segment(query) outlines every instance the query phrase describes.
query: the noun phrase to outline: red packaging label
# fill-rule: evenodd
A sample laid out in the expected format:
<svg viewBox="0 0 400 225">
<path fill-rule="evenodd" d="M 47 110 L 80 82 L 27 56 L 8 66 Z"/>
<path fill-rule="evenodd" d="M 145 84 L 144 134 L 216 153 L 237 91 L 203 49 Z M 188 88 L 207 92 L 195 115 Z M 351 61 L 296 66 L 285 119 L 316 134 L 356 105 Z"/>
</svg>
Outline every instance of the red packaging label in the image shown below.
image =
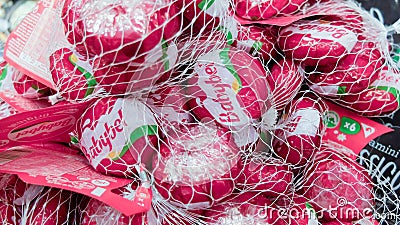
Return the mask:
<svg viewBox="0 0 400 225">
<path fill-rule="evenodd" d="M 45 85 L 54 88 L 49 68 L 49 57 L 53 50 L 63 46 L 68 46 L 66 38 L 64 33 L 61 19 L 57 12 L 58 5 L 63 3 L 65 1 L 53 0 L 42 0 L 37 5 L 33 11 L 27 15 L 10 35 L 7 40 L 4 51 L 4 57 L 7 62 L 18 70 Z"/>
<path fill-rule="evenodd" d="M 330 102 L 326 102 L 330 110 L 325 114 L 326 131 L 323 137 L 324 140 L 333 142 L 351 149 L 354 153 L 358 155 L 361 151 L 370 141 L 383 134 L 393 131 L 393 130 L 383 125 L 364 117 L 358 115 L 351 111 L 345 109 Z"/>
<path fill-rule="evenodd" d="M 44 145 L 44 148 L 31 146 L 18 147 L 5 151 L 0 152 L 0 173 L 17 174 L 25 183 L 59 188 L 83 194 L 101 201 L 109 205 L 124 214 L 130 216 L 139 213 L 148 211 L 151 206 L 152 194 L 149 185 L 142 185 L 136 192 L 134 199 L 129 200 L 111 191 L 124 186 L 134 181 L 129 179 L 106 176 L 95 171 L 87 164 L 87 160 L 77 152 L 73 150 L 68 151 L 65 147 L 61 147 L 56 144 L 52 145 Z"/>
<path fill-rule="evenodd" d="M 77 104 L 70 104 L 58 106 L 54 106 L 43 109 L 41 109 L 19 113 L 0 120 L 0 147 L 10 147 L 25 144 L 31 144 L 36 142 L 51 141 L 69 142 L 70 138 L 69 133 L 74 130 L 76 122 L 87 108 L 90 102 L 85 102 Z"/>
</svg>

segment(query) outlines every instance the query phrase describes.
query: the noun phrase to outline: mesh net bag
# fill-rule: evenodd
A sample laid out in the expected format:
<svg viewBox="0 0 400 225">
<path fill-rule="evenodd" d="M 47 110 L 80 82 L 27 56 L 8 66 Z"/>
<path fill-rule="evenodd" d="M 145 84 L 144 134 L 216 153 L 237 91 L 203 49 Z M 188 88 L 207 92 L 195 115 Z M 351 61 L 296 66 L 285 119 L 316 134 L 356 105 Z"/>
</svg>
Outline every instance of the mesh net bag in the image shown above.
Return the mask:
<svg viewBox="0 0 400 225">
<path fill-rule="evenodd" d="M 0 180 L 1 190 L 1 202 L 0 207 L 1 211 L 0 218 L 1 223 L 9 225 L 16 224 L 70 224 L 75 216 L 75 212 L 77 208 L 77 203 L 82 198 L 78 195 L 64 190 L 35 185 L 26 184 L 15 175 L 5 174 L 1 174 Z"/>
<path fill-rule="evenodd" d="M 388 37 L 398 25 L 387 28 L 354 2 L 334 0 L 329 1 L 281 0 L 262 1 L 244 0 L 198 0 L 194 1 L 136 0 L 69 0 L 60 2 L 57 8 L 60 18 L 54 22 L 54 33 L 64 32 L 65 38 L 50 40 L 55 43 L 45 50 L 49 53 L 49 73 L 54 85 L 53 90 L 22 74 L 10 82 L 14 85 L 22 84 L 24 98 L 65 100 L 62 104 L 90 103 L 77 122 L 71 135 L 74 147 L 79 148 L 95 171 L 106 175 L 133 179 L 131 184 L 114 191 L 127 199 L 132 200 L 141 189 L 152 190 L 152 204 L 148 211 L 128 216 L 94 198 L 79 198 L 63 190 L 28 185 L 19 195 L 4 206 L 3 220 L 18 221 L 42 220 L 48 214 L 49 224 L 139 224 L 160 225 L 309 224 L 395 224 L 399 222 L 399 199 L 390 183 L 375 179 L 373 162 L 340 145 L 323 140 L 326 134 L 328 103 L 340 105 L 363 117 L 375 117 L 393 113 L 399 109 L 399 47 Z M 35 208 L 52 211 L 37 215 Z M 11 193 L 18 192 L 19 185 L 13 185 Z M 59 206 L 53 209 L 53 200 Z M 29 190 L 37 191 L 33 197 Z"/>
</svg>

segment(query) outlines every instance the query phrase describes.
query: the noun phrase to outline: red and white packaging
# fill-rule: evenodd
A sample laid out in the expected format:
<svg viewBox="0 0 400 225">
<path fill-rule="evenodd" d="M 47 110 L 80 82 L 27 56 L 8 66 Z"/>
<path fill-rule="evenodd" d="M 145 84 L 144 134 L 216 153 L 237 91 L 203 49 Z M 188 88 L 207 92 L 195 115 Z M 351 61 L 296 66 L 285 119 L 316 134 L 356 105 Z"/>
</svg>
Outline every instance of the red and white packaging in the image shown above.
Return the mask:
<svg viewBox="0 0 400 225">
<path fill-rule="evenodd" d="M 304 79 L 304 73 L 302 69 L 295 63 L 289 60 L 283 59 L 272 66 L 270 73 L 267 77 L 268 82 L 273 98 L 273 105 L 275 109 L 279 111 L 284 109 L 289 102 L 297 95 L 301 87 L 302 83 Z"/>
<path fill-rule="evenodd" d="M 161 87 L 156 89 L 149 94 L 146 101 L 148 105 L 155 113 L 160 122 L 163 132 L 167 132 L 171 129 L 178 127 L 179 125 L 191 123 L 195 121 L 189 111 L 189 107 L 187 103 L 187 99 L 185 95 L 183 87 L 179 85 L 171 85 L 173 86 Z"/>
<path fill-rule="evenodd" d="M 97 56 L 110 63 L 131 61 L 132 59 L 138 62 L 143 62 L 143 57 L 160 43 L 163 38 L 170 38 L 179 31 L 180 27 L 179 13 L 176 5 L 166 1 L 162 1 L 148 0 L 140 2 L 117 2 L 113 1 L 100 4 L 96 1 L 90 0 L 79 1 L 75 0 L 70 0 L 65 2 L 62 11 L 62 17 L 65 28 L 65 32 L 69 41 L 81 55 L 92 57 Z"/>
<path fill-rule="evenodd" d="M 79 193 L 103 202 L 128 216 L 148 211 L 151 207 L 152 196 L 152 192 L 150 188 L 142 185 L 138 188 L 133 196 L 129 199 L 123 197 L 119 193 L 113 191 L 131 183 L 133 180 L 129 179 L 107 176 L 95 171 L 87 162 L 87 159 L 79 152 L 64 145 L 60 144 L 41 142 L 42 143 L 29 146 L 21 146 L 0 150 L 0 156 L 1 162 L 0 173 L 15 174 L 24 182 L 36 185 L 52 187 Z"/>
<path fill-rule="evenodd" d="M 167 137 L 160 147 L 160 153 L 154 157 L 153 161 L 154 175 L 156 187 L 163 197 L 187 208 L 192 209 L 199 209 L 208 208 L 232 193 L 235 185 L 235 181 L 240 171 L 238 167 L 239 155 L 239 150 L 232 141 L 231 136 L 226 130 L 220 127 L 201 125 L 191 125 L 169 133 Z"/>
<path fill-rule="evenodd" d="M 373 184 L 368 172 L 346 153 L 341 150 L 333 148 L 329 146 L 324 146 L 315 154 L 315 162 L 306 171 L 305 183 L 302 188 L 305 197 L 311 200 L 317 212 L 321 212 L 325 220 L 333 219 L 350 222 L 358 220 L 372 214 L 374 205 L 373 194 Z"/>
<path fill-rule="evenodd" d="M 256 191 L 264 194 L 269 197 L 276 197 L 283 194 L 288 192 L 290 190 L 293 178 L 293 174 L 290 169 L 289 165 L 285 164 L 280 160 L 265 155 L 259 154 L 261 155 L 250 155 L 248 159 L 246 158 L 240 161 L 240 165 L 239 168 L 243 168 L 237 180 L 237 188 L 247 191 Z"/>
<path fill-rule="evenodd" d="M 245 192 L 231 197 L 230 199 L 211 208 L 205 212 L 205 222 L 210 225 L 232 224 L 255 224 L 260 225 L 277 224 L 282 225 L 286 222 L 282 220 L 277 213 L 277 210 L 271 208 L 271 201 L 264 196 L 253 192 Z"/>
<path fill-rule="evenodd" d="M 96 89 L 99 89 L 98 85 L 95 78 L 94 78 L 91 66 L 89 62 L 81 60 L 73 51 L 67 48 L 62 48 L 55 51 L 50 57 L 50 70 L 52 77 L 54 83 L 62 97 L 63 97 L 69 101 L 75 101 L 82 100 L 86 98 L 90 95 L 94 93 Z"/>
<path fill-rule="evenodd" d="M 311 1 L 307 0 L 290 0 L 286 6 L 278 13 L 281 14 L 289 14 L 289 15 L 294 13 L 300 10 L 304 4 L 305 5 L 308 2 L 312 4 Z"/>
<path fill-rule="evenodd" d="M 268 1 L 248 0 L 234 0 L 234 4 L 236 15 L 243 18 L 247 20 L 252 20 L 254 21 L 267 19 L 272 17 L 276 15 L 282 10 L 286 7 L 289 1 L 287 0 L 274 0 Z"/>
<path fill-rule="evenodd" d="M 51 95 L 54 91 L 40 83 L 30 78 L 23 74 L 7 63 L 8 62 L 3 61 L 0 65 L 0 97 L 2 101 L 0 101 L 0 118 L 4 118 L 15 114 L 21 112 L 33 110 L 43 108 L 49 107 L 51 105 L 48 98 L 42 98 L 45 96 Z M 22 81 L 18 83 L 14 82 L 15 77 L 21 77 L 21 76 L 25 77 Z M 36 89 L 31 88 L 29 85 L 33 85 Z M 25 88 L 28 91 L 24 93 Z M 26 98 L 28 97 L 34 97 L 32 98 Z M 23 81 L 27 79 L 28 81 Z M 40 86 L 42 88 L 37 88 Z M 26 84 L 23 82 L 27 82 Z"/>
<path fill-rule="evenodd" d="M 228 0 L 211 1 L 205 0 L 194 0 L 196 1 L 188 0 L 177 0 L 179 7 L 183 10 L 182 15 L 188 20 L 190 28 L 188 29 L 193 29 L 194 32 L 198 32 L 205 28 L 205 29 L 210 30 L 217 27 L 222 24 L 222 20 L 228 15 L 230 5 Z"/>
<path fill-rule="evenodd" d="M 357 34 L 351 30 L 351 25 L 343 22 L 341 23 L 323 20 L 300 20 L 282 29 L 279 34 L 279 38 L 278 42 L 279 46 L 284 52 L 286 56 L 301 63 L 304 66 L 308 66 L 313 67 L 317 66 L 321 67 L 325 66 L 336 65 L 338 61 L 352 51 L 357 42 Z"/>
<path fill-rule="evenodd" d="M 60 0 L 40 0 L 32 11 L 27 15 L 24 18 L 12 32 L 7 39 L 4 51 L 4 58 L 13 67 L 37 81 L 45 85 L 54 89 L 50 71 L 49 70 L 49 57 L 53 51 L 63 46 L 69 46 L 63 31 L 63 25 L 59 13 L 60 12 L 58 7 L 64 3 Z"/>
<path fill-rule="evenodd" d="M 314 96 L 307 94 L 299 98 L 294 99 L 288 107 L 280 122 L 278 122 L 278 128 L 275 132 L 276 137 L 274 138 L 273 143 L 274 152 L 288 163 L 299 166 L 304 165 L 311 160 L 314 154 L 320 146 L 322 137 L 324 132 L 323 115 L 325 110 L 325 106 L 321 99 L 316 100 Z"/>
<path fill-rule="evenodd" d="M 8 63 L 4 61 L 0 63 L 0 97 L 2 101 L 0 101 L 0 118 L 4 118 L 15 114 L 20 112 L 42 108 L 50 106 L 47 96 L 48 96 L 54 92 L 52 89 L 44 85 L 22 73 Z"/>
<path fill-rule="evenodd" d="M 378 79 L 373 82 L 368 89 L 364 90 L 357 94 L 343 96 L 341 99 L 336 101 L 341 105 L 351 109 L 359 113 L 364 116 L 377 116 L 393 112 L 398 109 L 400 105 L 399 101 L 400 97 L 400 74 L 385 67 L 385 68 L 380 71 Z"/>
<path fill-rule="evenodd" d="M 129 176 L 138 172 L 134 167 L 142 163 L 148 165 L 151 161 L 151 156 L 156 152 L 158 127 L 153 114 L 148 107 L 136 99 L 130 98 L 126 98 L 106 97 L 98 100 L 89 107 L 82 116 L 77 124 L 77 129 L 79 137 L 79 143 L 82 151 L 95 170 L 108 175 L 123 176 Z"/>
<path fill-rule="evenodd" d="M 179 53 L 179 58 L 181 62 L 191 62 L 197 60 L 201 56 L 216 49 L 220 49 L 225 48 L 234 43 L 235 40 L 228 38 L 227 35 L 219 30 L 212 30 L 214 31 L 207 32 L 200 34 L 195 38 L 189 32 L 182 36 L 178 38 L 177 44 Z"/>
<path fill-rule="evenodd" d="M 395 111 L 399 108 L 398 96 L 399 92 L 391 92 L 384 89 L 375 88 L 373 87 L 366 90 L 357 95 L 347 95 L 343 97 L 339 100 L 341 106 L 345 106 L 350 109 L 364 116 L 378 116 L 391 113 Z"/>
<path fill-rule="evenodd" d="M 36 99 L 46 97 L 52 94 L 53 91 L 50 88 L 43 84 L 20 72 L 17 71 L 13 73 L 13 82 L 14 88 L 18 94 L 22 95 L 23 97 L 28 98 Z"/>
<path fill-rule="evenodd" d="M 21 112 L 10 116 L 0 120 L 0 127 L 3 127 L 0 131 L 0 140 L 1 138 L 0 146 L 5 149 L 16 146 L 29 144 L 42 143 L 47 141 L 69 143 L 70 141 L 70 137 L 69 133 L 73 131 L 76 122 L 92 101 L 82 102 L 83 103 L 58 105 L 37 109 L 33 108 L 29 105 L 20 108 Z"/>
<path fill-rule="evenodd" d="M 383 67 L 384 63 L 384 59 L 383 54 L 377 44 L 372 42 L 367 42 L 361 41 L 356 44 L 352 52 L 339 61 L 333 72 L 329 72 L 321 74 L 315 73 L 307 77 L 307 80 L 311 83 L 310 88 L 317 93 L 322 95 L 335 97 L 346 94 L 356 94 L 366 89 L 378 78 L 379 72 Z"/>
<path fill-rule="evenodd" d="M 267 62 L 271 59 L 277 57 L 277 48 L 278 28 L 270 26 L 269 27 L 265 26 L 249 25 L 240 25 L 239 30 L 238 37 L 236 43 L 236 47 L 239 49 L 245 50 L 246 52 L 251 54 L 254 56 L 262 58 L 263 61 Z"/>
<path fill-rule="evenodd" d="M 367 151 L 365 148 L 369 143 L 380 136 L 384 136 L 386 134 L 395 131 L 387 126 L 385 126 L 368 118 L 361 116 L 353 111 L 348 110 L 328 101 L 326 103 L 329 109 L 326 113 L 326 131 L 323 138 L 324 142 L 335 143 L 339 145 L 338 148 L 346 148 L 351 149 L 355 154 L 353 155 L 362 155 L 360 151 Z M 374 157 L 373 153 L 370 157 Z M 366 158 L 368 156 L 362 156 Z"/>
<path fill-rule="evenodd" d="M 232 128 L 247 125 L 254 119 L 259 119 L 264 114 L 268 107 L 268 101 L 269 93 L 265 69 L 259 60 L 250 56 L 249 54 L 241 50 L 227 48 L 211 51 L 200 57 L 197 61 L 194 67 L 194 74 L 189 78 L 186 93 L 193 98 L 188 101 L 192 111 L 199 120 L 207 119 L 214 120 L 223 126 Z"/>
<path fill-rule="evenodd" d="M 96 79 L 107 92 L 115 95 L 128 94 L 136 92 L 140 92 L 149 91 L 154 84 L 158 82 L 164 82 L 171 78 L 174 74 L 173 70 L 177 63 L 178 57 L 178 52 L 177 45 L 173 42 L 161 41 L 152 50 L 148 52 L 141 63 L 132 62 L 113 64 L 108 61 L 98 57 L 93 63 L 93 74 Z"/>
</svg>

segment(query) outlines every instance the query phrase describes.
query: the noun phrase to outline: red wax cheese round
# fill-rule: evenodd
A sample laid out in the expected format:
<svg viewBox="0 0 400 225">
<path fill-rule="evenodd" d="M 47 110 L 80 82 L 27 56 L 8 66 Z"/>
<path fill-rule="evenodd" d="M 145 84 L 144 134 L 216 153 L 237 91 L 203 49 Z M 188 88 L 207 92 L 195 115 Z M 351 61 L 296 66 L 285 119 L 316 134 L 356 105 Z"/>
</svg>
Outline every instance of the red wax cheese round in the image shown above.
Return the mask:
<svg viewBox="0 0 400 225">
<path fill-rule="evenodd" d="M 268 82 L 271 92 L 273 99 L 273 105 L 276 110 L 282 110 L 296 95 L 299 91 L 301 87 L 304 77 L 303 72 L 297 64 L 289 60 L 283 59 L 272 66 L 270 73 L 267 77 Z"/>
<path fill-rule="evenodd" d="M 292 14 L 300 10 L 302 6 L 308 2 L 308 0 L 290 0 L 286 6 L 278 13 L 281 14 Z"/>
<path fill-rule="evenodd" d="M 372 212 L 374 204 L 373 199 L 373 184 L 366 170 L 355 161 L 344 154 L 341 154 L 324 146 L 315 156 L 315 161 L 312 166 L 307 169 L 306 182 L 302 189 L 304 196 L 311 200 L 317 212 L 322 212 L 324 219 L 337 219 L 341 221 L 352 221 L 360 219 L 366 216 Z"/>
<path fill-rule="evenodd" d="M 173 86 L 161 87 L 155 90 L 148 95 L 147 102 L 148 105 L 155 113 L 160 122 L 162 129 L 164 133 L 168 132 L 170 129 L 174 129 L 180 125 L 187 124 L 193 122 L 193 118 L 189 111 L 189 107 L 187 103 L 187 99 L 184 93 L 183 87 L 179 85 L 171 85 Z"/>
<path fill-rule="evenodd" d="M 364 116 L 379 116 L 384 114 L 388 114 L 393 112 L 399 108 L 399 97 L 400 91 L 391 89 L 388 87 L 383 87 L 375 88 L 373 87 L 363 91 L 359 94 L 343 96 L 340 100 L 338 100 L 340 104 L 347 107 L 360 114 Z"/>
<path fill-rule="evenodd" d="M 379 72 L 379 78 L 373 82 L 369 88 L 357 94 L 343 96 L 343 97 L 337 101 L 342 105 L 347 107 L 365 116 L 377 116 L 390 113 L 398 109 L 400 104 L 399 101 L 400 97 L 399 74 L 386 67 Z"/>
<path fill-rule="evenodd" d="M 269 93 L 265 69 L 258 59 L 252 57 L 244 51 L 225 48 L 210 52 L 200 57 L 195 64 L 193 77 L 189 78 L 186 93 L 193 98 L 189 100 L 189 104 L 195 115 L 199 120 L 206 119 L 213 120 L 226 127 L 239 127 L 248 124 L 251 120 L 260 118 L 265 112 L 268 107 L 267 102 Z"/>
<path fill-rule="evenodd" d="M 154 152 L 157 141 L 157 135 L 158 129 L 156 121 L 150 109 L 142 103 L 135 99 L 131 98 L 122 98 L 109 97 L 100 99 L 88 108 L 82 116 L 77 124 L 77 128 L 81 150 L 85 155 L 91 165 L 99 172 L 110 175 L 123 176 L 128 176 L 138 172 L 133 168 L 140 163 L 149 163 Z"/>
<path fill-rule="evenodd" d="M 288 3 L 288 0 L 270 0 L 266 1 L 252 0 L 234 0 L 234 5 L 236 14 L 241 17 L 248 20 L 261 20 L 270 18 L 276 15 L 285 8 L 285 7 Z"/>
<path fill-rule="evenodd" d="M 280 196 L 281 194 L 289 191 L 293 178 L 293 174 L 290 170 L 289 166 L 278 159 L 263 155 L 256 155 L 254 156 L 250 156 L 250 158 L 241 160 L 239 168 L 243 168 L 239 177 L 237 181 L 237 185 L 241 190 L 256 191 L 262 193 L 270 197 Z"/>
<path fill-rule="evenodd" d="M 234 43 L 234 39 L 228 39 L 226 35 L 222 32 L 218 30 L 214 31 L 207 32 L 200 34 L 194 39 L 191 34 L 187 33 L 183 36 L 179 38 L 177 42 L 179 58 L 181 62 L 190 62 L 195 61 L 201 56 L 216 49 L 220 49 L 228 47 L 228 45 Z"/>
<path fill-rule="evenodd" d="M 377 45 L 371 42 L 358 42 L 351 53 L 350 53 L 340 61 L 331 73 L 325 73 L 321 74 L 315 73 L 307 77 L 308 81 L 311 83 L 310 88 L 321 95 L 330 96 L 335 96 L 347 94 L 347 93 L 356 94 L 366 89 L 378 78 L 379 72 L 383 67 L 384 62 L 383 55 L 377 46 Z"/>
<path fill-rule="evenodd" d="M 223 129 L 219 127 L 210 127 L 203 125 L 194 125 L 182 128 L 181 130 L 169 133 L 165 141 L 160 147 L 160 155 L 154 157 L 153 163 L 155 180 L 157 189 L 163 197 L 187 207 L 194 209 L 206 208 L 214 204 L 232 193 L 239 170 L 237 166 L 239 158 L 238 154 L 240 150 L 234 144 L 229 134 Z"/>
<path fill-rule="evenodd" d="M 287 108 L 287 111 L 278 125 L 280 128 L 276 130 L 275 134 L 276 136 L 273 142 L 274 152 L 281 157 L 287 162 L 294 165 L 303 165 L 310 161 L 315 152 L 320 146 L 324 128 L 323 120 L 324 106 L 320 100 L 315 100 L 306 94 L 298 99 L 294 99 Z"/>
<path fill-rule="evenodd" d="M 229 1 L 227 0 L 209 1 L 211 0 L 178 0 L 178 5 L 183 11 L 183 16 L 189 21 L 190 31 L 194 31 L 196 33 L 202 31 L 205 27 L 205 29 L 210 30 L 219 26 L 224 18 L 230 14 L 228 14 L 229 8 Z"/>
<path fill-rule="evenodd" d="M 323 20 L 314 20 L 310 21 L 306 20 L 300 20 L 282 29 L 279 34 L 279 41 L 278 39 L 279 46 L 284 52 L 286 56 L 300 62 L 305 66 L 326 66 L 334 64 L 335 65 L 343 57 L 352 51 L 357 41 L 357 35 L 347 26 L 343 24 L 339 24 Z"/>
<path fill-rule="evenodd" d="M 155 46 L 144 59 L 144 63 L 119 63 L 114 65 L 109 63 L 108 61 L 101 58 L 94 59 L 93 68 L 93 74 L 99 84 L 108 92 L 115 95 L 126 94 L 137 92 L 148 92 L 155 83 L 166 81 L 172 77 L 173 73 L 173 69 L 177 62 L 178 54 L 177 46 L 172 42 L 161 42 Z"/>
<path fill-rule="evenodd" d="M 251 54 L 262 59 L 266 62 L 273 58 L 277 56 L 277 44 L 278 30 L 273 27 L 265 27 L 253 25 L 246 26 L 239 26 L 239 31 L 236 45 L 238 49 L 242 49 Z"/>
<path fill-rule="evenodd" d="M 70 49 L 65 48 L 61 48 L 53 53 L 50 57 L 50 70 L 52 78 L 61 96 L 70 101 L 82 100 L 86 98 L 93 93 L 98 86 L 96 81 L 92 74 L 90 64 L 86 62 L 81 61 Z"/>
<path fill-rule="evenodd" d="M 52 94 L 52 92 L 51 88 L 50 88 L 45 85 L 26 75 L 16 70 L 13 74 L 13 82 L 14 88 L 18 94 L 22 95 L 23 97 L 30 98 L 34 99 L 41 98 L 48 96 Z"/>
<path fill-rule="evenodd" d="M 144 56 L 165 38 L 170 39 L 179 31 L 180 27 L 179 13 L 176 5 L 165 1 L 145 0 L 147 1 L 118 1 L 114 0 L 100 3 L 93 0 L 67 0 L 62 10 L 62 16 L 66 34 L 70 43 L 74 45 L 77 51 L 84 56 L 98 56 L 109 62 L 126 62 L 133 59 L 142 62 L 142 57 Z"/>
</svg>

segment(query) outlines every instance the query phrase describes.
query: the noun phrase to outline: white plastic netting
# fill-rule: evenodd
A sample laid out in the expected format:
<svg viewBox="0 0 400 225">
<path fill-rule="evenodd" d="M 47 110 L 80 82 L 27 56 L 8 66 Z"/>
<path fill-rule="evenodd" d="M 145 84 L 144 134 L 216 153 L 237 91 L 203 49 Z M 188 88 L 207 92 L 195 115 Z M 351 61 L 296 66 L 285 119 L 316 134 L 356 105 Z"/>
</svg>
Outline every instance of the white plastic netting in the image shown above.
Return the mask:
<svg viewBox="0 0 400 225">
<path fill-rule="evenodd" d="M 128 224 L 169 225 L 304 224 L 399 224 L 399 198 L 392 185 L 376 178 L 377 170 L 372 170 L 373 162 L 358 156 L 350 150 L 323 140 L 326 128 L 325 114 L 329 108 L 326 103 L 330 101 L 365 117 L 377 117 L 398 111 L 400 94 L 399 47 L 387 36 L 399 27 L 386 27 L 352 1 L 326 0 L 321 1 L 291 0 L 252 1 L 248 0 L 198 0 L 194 1 L 180 0 L 171 1 L 159 0 L 67 0 L 60 3 L 58 10 L 62 23 L 55 22 L 54 34 L 61 29 L 65 34 L 65 40 L 54 39 L 56 48 L 50 48 L 49 69 L 56 91 L 15 70 L 6 85 L 11 86 L 23 97 L 42 100 L 49 98 L 72 106 L 77 102 L 92 101 L 75 126 L 71 145 L 80 149 L 93 169 L 106 175 L 131 178 L 133 183 L 115 192 L 128 199 L 133 199 L 138 188 L 144 185 L 154 193 L 150 211 L 128 217 L 98 200 L 79 197 L 64 191 L 29 185 L 20 194 L 16 184 L 0 189 L 0 193 L 8 193 L 8 187 L 14 195 L 2 208 L 1 218 L 4 224 Z M 38 216 L 51 222 L 31 222 Z M 38 192 L 32 197 L 28 191 L 36 188 Z M 49 212 L 43 213 L 34 212 L 36 207 Z M 12 179 L 7 175 L 3 175 L 3 180 Z"/>
<path fill-rule="evenodd" d="M 70 224 L 70 219 L 73 218 L 76 213 L 77 205 L 81 198 L 78 194 L 63 190 L 54 188 L 50 188 L 36 185 L 26 184 L 15 175 L 5 174 L 0 174 L 0 186 L 2 191 L 0 197 L 1 201 L 0 206 L 0 218 L 3 224 L 7 225 L 22 224 L 40 224 L 44 225 L 57 224 Z"/>
</svg>

